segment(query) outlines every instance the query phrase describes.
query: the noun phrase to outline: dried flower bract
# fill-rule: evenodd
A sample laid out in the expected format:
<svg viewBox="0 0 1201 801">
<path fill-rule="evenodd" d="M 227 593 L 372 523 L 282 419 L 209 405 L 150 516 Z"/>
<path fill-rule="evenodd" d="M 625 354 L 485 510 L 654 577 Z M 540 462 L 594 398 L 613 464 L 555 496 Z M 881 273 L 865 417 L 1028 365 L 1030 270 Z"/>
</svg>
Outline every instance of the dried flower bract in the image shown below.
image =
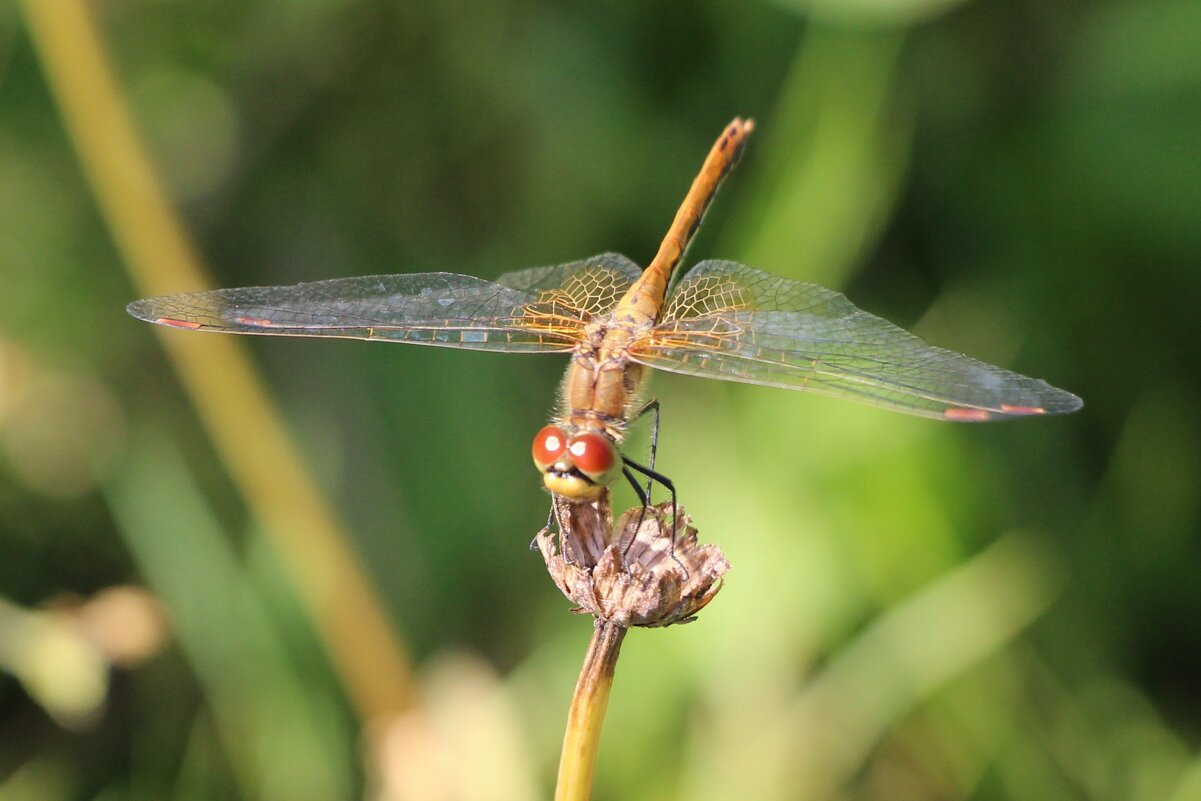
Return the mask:
<svg viewBox="0 0 1201 801">
<path fill-rule="evenodd" d="M 625 512 L 617 526 L 613 526 L 607 491 L 599 500 L 587 503 L 574 503 L 556 500 L 561 533 L 558 539 L 546 528 L 535 538 L 550 574 L 563 593 L 580 607 L 575 611 L 588 613 L 619 626 L 662 626 L 691 621 L 721 588 L 721 579 L 730 567 L 717 545 L 700 545 L 683 507 L 678 507 L 674 529 L 672 523 L 672 505 L 668 502 L 644 509 L 638 506 Z"/>
</svg>

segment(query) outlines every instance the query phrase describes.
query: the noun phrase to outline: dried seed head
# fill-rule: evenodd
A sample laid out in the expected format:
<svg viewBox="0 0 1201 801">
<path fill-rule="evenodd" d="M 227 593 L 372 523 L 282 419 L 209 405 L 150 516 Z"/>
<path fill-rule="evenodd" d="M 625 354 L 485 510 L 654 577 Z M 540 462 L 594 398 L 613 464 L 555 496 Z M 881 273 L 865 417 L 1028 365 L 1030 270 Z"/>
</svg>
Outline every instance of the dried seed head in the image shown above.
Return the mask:
<svg viewBox="0 0 1201 801">
<path fill-rule="evenodd" d="M 729 565 L 717 545 L 698 545 L 696 533 L 682 507 L 677 507 L 677 517 L 673 527 L 671 502 L 644 509 L 638 506 L 625 512 L 615 528 L 613 524 L 608 492 L 595 502 L 575 503 L 556 500 L 562 533 L 558 543 L 548 529 L 541 531 L 536 539 L 550 574 L 563 593 L 580 607 L 576 609 L 620 626 L 662 626 L 691 621 L 718 591 Z"/>
</svg>

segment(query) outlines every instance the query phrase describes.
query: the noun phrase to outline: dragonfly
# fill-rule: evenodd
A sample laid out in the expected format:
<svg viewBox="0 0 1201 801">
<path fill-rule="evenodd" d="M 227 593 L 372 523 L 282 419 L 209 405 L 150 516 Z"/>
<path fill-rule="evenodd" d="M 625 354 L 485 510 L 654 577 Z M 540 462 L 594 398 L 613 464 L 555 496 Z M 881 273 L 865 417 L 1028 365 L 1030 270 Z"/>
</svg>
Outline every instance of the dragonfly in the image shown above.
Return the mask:
<svg viewBox="0 0 1201 801">
<path fill-rule="evenodd" d="M 649 501 L 630 469 L 676 493 L 672 482 L 653 470 L 658 428 L 658 402 L 642 402 L 646 368 L 706 378 L 820 393 L 927 417 L 964 423 L 1069 413 L 1082 407 L 1079 397 L 1044 382 L 931 345 L 883 319 L 861 310 L 836 291 L 774 275 L 730 260 L 702 260 L 672 283 L 673 276 L 723 179 L 738 161 L 754 123 L 735 117 L 715 141 L 652 261 L 643 269 L 626 257 L 612 252 L 569 263 L 510 272 L 494 280 L 443 272 L 341 278 L 286 286 L 221 289 L 137 300 L 126 311 L 141 320 L 178 329 L 254 335 L 347 338 L 510 353 L 557 353 L 570 355 L 557 418 L 534 435 L 532 457 L 551 496 L 571 502 L 591 502 L 624 475 L 646 507 Z M 654 414 L 650 464 L 643 466 L 620 452 L 630 422 L 649 412 Z"/>
</svg>

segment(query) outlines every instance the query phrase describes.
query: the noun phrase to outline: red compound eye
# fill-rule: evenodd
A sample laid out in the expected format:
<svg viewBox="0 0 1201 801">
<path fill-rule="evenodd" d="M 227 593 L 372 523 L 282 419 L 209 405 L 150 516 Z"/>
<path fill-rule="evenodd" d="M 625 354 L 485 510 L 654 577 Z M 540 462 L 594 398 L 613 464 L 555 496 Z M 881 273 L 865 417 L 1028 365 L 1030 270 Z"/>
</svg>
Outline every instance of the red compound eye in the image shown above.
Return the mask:
<svg viewBox="0 0 1201 801">
<path fill-rule="evenodd" d="M 570 440 L 568 448 L 575 466 L 587 476 L 598 483 L 606 483 L 618 462 L 617 451 L 612 441 L 607 437 L 597 432 L 584 432 Z"/>
<path fill-rule="evenodd" d="M 567 445 L 567 438 L 559 428 L 553 425 L 548 425 L 543 428 L 535 435 L 532 446 L 532 457 L 539 470 L 545 470 L 552 464 L 559 459 L 566 449 Z"/>
</svg>

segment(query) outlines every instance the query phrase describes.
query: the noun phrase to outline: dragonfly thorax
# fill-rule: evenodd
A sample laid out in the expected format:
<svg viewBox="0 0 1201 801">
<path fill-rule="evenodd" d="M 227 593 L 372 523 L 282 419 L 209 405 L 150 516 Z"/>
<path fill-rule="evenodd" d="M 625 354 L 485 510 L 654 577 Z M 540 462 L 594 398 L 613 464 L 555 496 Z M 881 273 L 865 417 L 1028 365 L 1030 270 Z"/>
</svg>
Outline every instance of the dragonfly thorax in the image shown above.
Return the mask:
<svg viewBox="0 0 1201 801">
<path fill-rule="evenodd" d="M 629 360 L 628 356 L 621 352 L 604 358 L 590 355 L 577 355 L 573 360 L 563 381 L 559 419 L 575 429 L 602 429 L 612 440 L 621 441 L 628 423 L 629 410 L 637 403 L 644 374 L 642 366 Z"/>
</svg>

